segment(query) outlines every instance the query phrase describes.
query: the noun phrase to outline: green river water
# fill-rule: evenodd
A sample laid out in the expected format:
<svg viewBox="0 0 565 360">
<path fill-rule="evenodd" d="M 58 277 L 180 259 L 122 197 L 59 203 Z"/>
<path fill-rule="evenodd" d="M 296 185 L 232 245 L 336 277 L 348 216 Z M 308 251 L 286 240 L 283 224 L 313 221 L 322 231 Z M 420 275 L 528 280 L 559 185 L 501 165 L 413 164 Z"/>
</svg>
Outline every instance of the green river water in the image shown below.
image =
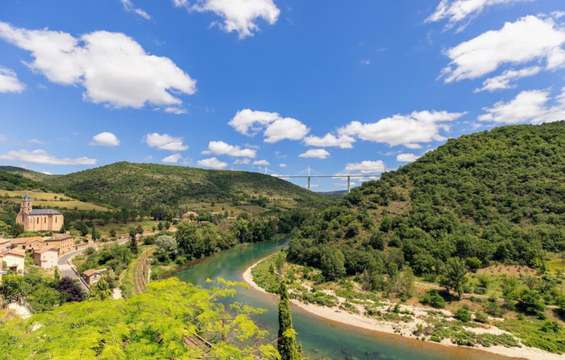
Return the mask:
<svg viewBox="0 0 565 360">
<path fill-rule="evenodd" d="M 300 341 L 309 359 L 349 359 L 442 360 L 493 360 L 502 358 L 484 352 L 472 350 L 446 347 L 405 338 L 399 336 L 365 331 L 328 321 L 310 314 L 298 308 L 293 308 L 293 315 L 295 327 L 298 332 Z M 243 281 L 242 274 L 249 266 L 284 246 L 284 242 L 268 242 L 239 246 L 204 260 L 177 274 L 183 280 L 207 287 L 206 279 L 211 278 L 221 277 L 227 280 Z M 238 295 L 232 300 L 242 303 L 266 309 L 265 313 L 255 318 L 256 322 L 271 332 L 271 337 L 275 339 L 277 328 L 277 302 L 275 298 L 252 289 L 238 289 Z"/>
</svg>

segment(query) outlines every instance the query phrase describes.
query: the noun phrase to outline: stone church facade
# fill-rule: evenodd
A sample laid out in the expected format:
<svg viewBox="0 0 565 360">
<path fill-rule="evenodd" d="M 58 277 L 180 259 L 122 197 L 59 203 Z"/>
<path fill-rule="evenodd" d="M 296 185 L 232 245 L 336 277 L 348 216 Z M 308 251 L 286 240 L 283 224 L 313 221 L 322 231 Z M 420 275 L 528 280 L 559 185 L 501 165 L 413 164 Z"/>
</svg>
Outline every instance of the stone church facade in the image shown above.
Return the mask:
<svg viewBox="0 0 565 360">
<path fill-rule="evenodd" d="M 32 204 L 32 200 L 30 196 L 26 194 L 23 199 L 19 212 L 16 218 L 16 223 L 22 225 L 25 231 L 37 232 L 40 231 L 49 231 L 58 232 L 62 229 L 64 222 L 64 216 L 59 211 L 51 209 L 33 209 Z"/>
</svg>

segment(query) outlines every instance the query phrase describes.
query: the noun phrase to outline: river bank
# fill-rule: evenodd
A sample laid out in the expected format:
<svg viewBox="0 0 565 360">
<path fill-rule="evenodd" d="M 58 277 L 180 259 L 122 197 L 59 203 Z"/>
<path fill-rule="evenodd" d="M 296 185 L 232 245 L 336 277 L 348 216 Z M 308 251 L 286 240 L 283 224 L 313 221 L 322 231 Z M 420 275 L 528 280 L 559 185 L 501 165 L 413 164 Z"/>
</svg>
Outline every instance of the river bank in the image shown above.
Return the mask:
<svg viewBox="0 0 565 360">
<path fill-rule="evenodd" d="M 364 315 L 362 313 L 353 313 L 342 310 L 337 306 L 331 307 L 314 304 L 306 303 L 293 299 L 292 303 L 299 308 L 315 316 L 328 320 L 349 326 L 378 333 L 382 333 L 400 336 L 411 339 L 415 341 L 425 341 L 420 337 L 414 335 L 414 330 L 421 324 L 421 320 L 416 320 L 408 322 L 397 322 L 377 320 Z M 471 347 L 457 345 L 446 339 L 445 339 L 440 343 L 424 340 L 435 345 L 442 345 L 451 348 L 467 348 L 473 350 L 483 351 L 510 358 L 534 360 L 560 360 L 565 359 L 563 355 L 551 353 L 540 349 L 523 346 L 519 347 L 505 347 L 500 345 L 487 347 L 478 345 Z M 253 280 L 252 269 L 266 259 L 266 257 L 247 268 L 244 272 L 242 276 L 245 282 L 254 289 L 263 293 L 274 296 L 263 289 Z M 417 314 L 429 313 L 430 309 L 422 307 L 402 305 L 402 309 Z M 500 334 L 505 332 L 491 325 L 489 328 L 468 329 L 485 333 Z"/>
</svg>

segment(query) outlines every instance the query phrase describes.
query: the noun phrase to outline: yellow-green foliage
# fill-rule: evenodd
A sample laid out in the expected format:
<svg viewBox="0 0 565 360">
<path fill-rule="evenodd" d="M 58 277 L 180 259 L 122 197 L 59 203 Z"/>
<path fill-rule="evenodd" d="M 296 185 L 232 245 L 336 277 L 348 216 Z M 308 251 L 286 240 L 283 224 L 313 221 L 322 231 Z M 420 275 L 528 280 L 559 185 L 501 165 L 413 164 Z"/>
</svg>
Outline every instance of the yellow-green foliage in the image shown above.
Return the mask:
<svg viewBox="0 0 565 360">
<path fill-rule="evenodd" d="M 243 306 L 233 306 L 228 312 L 217 299 L 232 295 L 234 291 L 226 282 L 219 283 L 219 288 L 205 290 L 171 277 L 171 279 L 151 283 L 146 292 L 126 300 L 89 301 L 65 305 L 53 311 L 35 315 L 27 320 L 12 320 L 0 328 L 0 359 L 74 359 L 199 359 L 208 349 L 204 346 L 186 345 L 197 334 L 213 344 L 208 357 L 214 359 L 277 359 L 276 350 L 270 345 L 257 346 L 268 335 L 248 318 L 259 311 L 254 308 Z"/>
</svg>

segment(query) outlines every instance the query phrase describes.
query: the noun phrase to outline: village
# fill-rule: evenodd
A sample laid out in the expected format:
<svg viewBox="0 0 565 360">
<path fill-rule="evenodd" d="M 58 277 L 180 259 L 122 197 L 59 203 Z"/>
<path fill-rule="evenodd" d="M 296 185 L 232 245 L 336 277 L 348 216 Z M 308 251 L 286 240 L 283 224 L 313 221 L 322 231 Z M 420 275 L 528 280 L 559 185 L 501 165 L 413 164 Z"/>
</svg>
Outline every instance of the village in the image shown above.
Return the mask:
<svg viewBox="0 0 565 360">
<path fill-rule="evenodd" d="M 83 287 L 87 289 L 98 281 L 107 270 L 103 268 L 97 269 L 87 269 L 80 274 L 76 268 L 70 263 L 71 255 L 77 254 L 86 249 L 95 246 L 93 240 L 89 239 L 85 242 L 77 243 L 72 235 L 68 232 L 61 233 L 64 223 L 64 215 L 57 210 L 49 209 L 33 209 L 33 200 L 27 193 L 23 198 L 16 220 L 17 224 L 22 226 L 24 233 L 32 233 L 40 235 L 11 238 L 0 238 L 0 282 L 3 275 L 10 273 L 23 275 L 26 271 L 26 257 L 30 257 L 34 265 L 46 271 L 59 271 L 65 276 L 79 280 Z"/>
</svg>

